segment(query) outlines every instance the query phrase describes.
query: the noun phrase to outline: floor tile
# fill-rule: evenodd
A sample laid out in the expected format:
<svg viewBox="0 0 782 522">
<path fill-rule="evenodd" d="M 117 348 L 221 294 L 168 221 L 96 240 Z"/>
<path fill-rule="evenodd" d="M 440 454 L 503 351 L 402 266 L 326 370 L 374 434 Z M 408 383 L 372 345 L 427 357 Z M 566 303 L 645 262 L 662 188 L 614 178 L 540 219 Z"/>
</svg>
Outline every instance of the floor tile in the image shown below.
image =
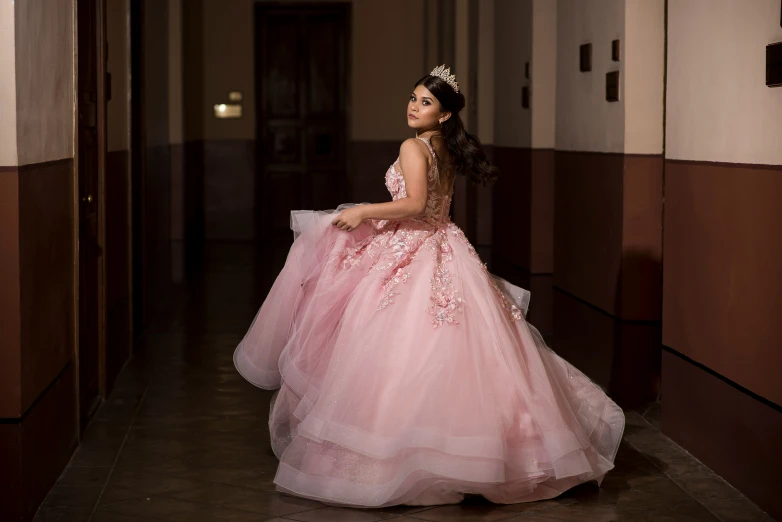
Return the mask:
<svg viewBox="0 0 782 522">
<path fill-rule="evenodd" d="M 434 522 L 494 522 L 519 517 L 519 513 L 506 510 L 500 505 L 452 505 L 450 506 L 441 506 L 419 513 L 409 515 L 411 518 Z"/>
<path fill-rule="evenodd" d="M 104 486 L 111 470 L 111 467 L 107 466 L 100 467 L 94 466 L 85 467 L 81 466 L 68 466 L 64 471 L 58 481 L 58 485 L 81 486 Z"/>
<path fill-rule="evenodd" d="M 153 522 L 161 519 L 155 519 L 147 517 L 143 517 L 134 515 L 122 514 L 114 512 L 98 510 L 90 520 L 90 522 Z"/>
<path fill-rule="evenodd" d="M 647 520 L 658 522 L 719 522 L 718 518 L 707 510 L 704 506 L 692 499 L 686 499 L 680 502 L 672 503 L 672 505 L 659 509 L 647 515 Z"/>
<path fill-rule="evenodd" d="M 83 507 L 61 506 L 57 507 L 45 506 L 41 506 L 32 522 L 88 522 L 93 511 L 93 507 Z"/>
<path fill-rule="evenodd" d="M 727 499 L 721 498 L 716 498 L 701 503 L 723 522 L 773 522 L 773 518 L 759 509 L 758 507 L 746 498 L 731 498 Z"/>
<path fill-rule="evenodd" d="M 148 497 L 150 498 L 136 499 L 123 502 L 99 506 L 98 511 L 104 513 L 117 513 L 125 515 L 130 515 L 142 517 L 163 518 L 173 515 L 184 513 L 191 513 L 198 510 L 200 506 L 193 503 L 162 497 Z"/>
<path fill-rule="evenodd" d="M 284 518 L 301 522 L 375 522 L 393 518 L 393 515 L 375 510 L 362 510 L 345 508 L 325 507 L 287 516 Z"/>
<path fill-rule="evenodd" d="M 103 489 L 103 485 L 65 485 L 57 484 L 50 491 L 44 501 L 43 505 L 47 507 L 61 507 L 90 508 L 94 507 L 100 496 Z"/>
</svg>

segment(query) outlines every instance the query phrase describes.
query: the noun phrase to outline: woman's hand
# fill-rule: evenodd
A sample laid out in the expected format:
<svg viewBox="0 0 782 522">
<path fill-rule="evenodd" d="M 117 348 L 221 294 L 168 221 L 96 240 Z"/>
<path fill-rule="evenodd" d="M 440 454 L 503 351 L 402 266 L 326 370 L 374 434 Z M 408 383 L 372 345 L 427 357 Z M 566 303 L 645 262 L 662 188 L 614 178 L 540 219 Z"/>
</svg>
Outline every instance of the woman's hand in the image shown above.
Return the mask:
<svg viewBox="0 0 782 522">
<path fill-rule="evenodd" d="M 358 228 L 365 219 L 362 207 L 360 206 L 356 206 L 345 210 L 332 221 L 332 225 L 342 230 L 350 232 Z"/>
</svg>

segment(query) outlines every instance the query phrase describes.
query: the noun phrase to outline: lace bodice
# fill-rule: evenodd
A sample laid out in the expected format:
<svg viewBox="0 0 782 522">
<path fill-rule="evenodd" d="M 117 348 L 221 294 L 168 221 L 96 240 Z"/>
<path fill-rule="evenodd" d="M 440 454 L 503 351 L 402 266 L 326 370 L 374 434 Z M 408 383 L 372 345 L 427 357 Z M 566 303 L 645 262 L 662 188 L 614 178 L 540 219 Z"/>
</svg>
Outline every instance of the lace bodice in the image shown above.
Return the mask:
<svg viewBox="0 0 782 522">
<path fill-rule="evenodd" d="M 485 273 L 487 282 L 493 289 L 511 320 L 521 320 L 522 312 L 501 291 L 460 228 L 450 221 L 449 210 L 453 192 L 453 184 L 445 195 L 440 193 L 438 179 L 438 159 L 428 138 L 418 137 L 427 147 L 432 157 L 432 165 L 427 174 L 429 187 L 425 214 L 421 217 L 397 221 L 385 220 L 370 220 L 373 232 L 355 245 L 341 250 L 335 259 L 335 264 L 345 271 L 369 262 L 372 270 L 383 273 L 378 311 L 394 303 L 395 297 L 401 294 L 400 284 L 408 282 L 412 276 L 411 264 L 422 251 L 431 253 L 434 260 L 433 271 L 429 280 L 431 292 L 426 312 L 431 315 L 434 328 L 446 325 L 459 325 L 458 317 L 466 302 L 448 266 L 455 253 L 451 243 L 454 238 L 465 245 L 471 257 L 477 260 Z M 407 197 L 405 182 L 398 158 L 386 172 L 386 185 L 393 199 L 397 200 Z"/>
<path fill-rule="evenodd" d="M 417 218 L 430 224 L 437 225 L 449 222 L 449 210 L 453 192 L 452 186 L 446 195 L 438 192 L 439 187 L 437 182 L 439 177 L 438 160 L 430 141 L 424 137 L 417 138 L 425 143 L 432 157 L 432 165 L 427 174 L 428 180 L 428 192 L 426 209 L 423 217 Z M 394 201 L 407 197 L 404 179 L 399 158 L 391 165 L 386 173 L 386 186 Z"/>
</svg>

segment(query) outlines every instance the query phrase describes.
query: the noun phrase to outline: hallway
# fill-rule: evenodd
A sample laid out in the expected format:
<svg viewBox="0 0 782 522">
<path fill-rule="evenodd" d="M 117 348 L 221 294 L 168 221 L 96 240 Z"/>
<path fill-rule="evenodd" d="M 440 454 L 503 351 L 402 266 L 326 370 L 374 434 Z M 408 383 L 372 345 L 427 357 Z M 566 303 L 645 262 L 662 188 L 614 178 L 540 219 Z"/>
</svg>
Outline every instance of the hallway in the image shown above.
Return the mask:
<svg viewBox="0 0 782 522">
<path fill-rule="evenodd" d="M 356 510 L 335 508 L 278 494 L 272 482 L 277 462 L 270 447 L 266 423 L 271 393 L 251 387 L 234 369 L 231 356 L 284 261 L 287 248 L 277 248 L 272 255 L 259 250 L 265 261 L 257 264 L 252 247 L 225 243 L 211 246 L 201 269 L 189 285 L 172 291 L 161 314 L 137 345 L 135 355 L 124 369 L 111 396 L 96 415 L 70 463 L 34 518 L 40 522 L 233 521 L 370 522 L 380 520 L 451 522 L 517 520 L 608 521 L 640 520 L 669 521 L 772 521 L 746 498 L 657 431 L 659 408 L 652 408 L 644 415 L 627 411 L 627 430 L 613 469 L 599 490 L 590 484 L 575 488 L 556 500 L 498 507 L 475 497 L 458 506 Z"/>
</svg>

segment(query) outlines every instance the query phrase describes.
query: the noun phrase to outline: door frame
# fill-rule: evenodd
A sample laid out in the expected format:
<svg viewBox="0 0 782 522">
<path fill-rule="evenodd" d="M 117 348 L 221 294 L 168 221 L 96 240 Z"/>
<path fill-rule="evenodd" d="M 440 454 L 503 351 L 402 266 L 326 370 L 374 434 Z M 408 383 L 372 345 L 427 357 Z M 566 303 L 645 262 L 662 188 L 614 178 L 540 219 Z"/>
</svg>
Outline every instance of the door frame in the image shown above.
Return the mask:
<svg viewBox="0 0 782 522">
<path fill-rule="evenodd" d="M 105 368 L 106 308 L 105 283 L 105 255 L 101 254 L 97 262 L 97 319 L 96 323 L 98 350 L 98 399 L 89 412 L 82 412 L 80 375 L 81 359 L 81 333 L 80 328 L 81 314 L 82 282 L 80 278 L 82 246 L 79 241 L 81 226 L 81 204 L 80 183 L 81 179 L 79 149 L 80 133 L 79 129 L 80 91 L 78 58 L 80 53 L 78 11 L 94 1 L 96 10 L 96 37 L 94 42 L 96 54 L 96 109 L 97 113 L 96 124 L 97 143 L 96 184 L 97 217 L 98 223 L 97 240 L 99 248 L 103 251 L 105 244 L 105 180 L 107 146 L 106 137 L 107 111 L 106 102 L 106 53 L 105 0 L 76 0 L 74 4 L 75 47 L 74 74 L 74 183 L 73 187 L 75 210 L 73 214 L 74 242 L 74 279 L 75 283 L 74 300 L 74 341 L 75 351 L 74 355 L 76 374 L 77 419 L 80 423 L 82 433 L 91 418 L 105 399 L 106 381 Z"/>
</svg>

